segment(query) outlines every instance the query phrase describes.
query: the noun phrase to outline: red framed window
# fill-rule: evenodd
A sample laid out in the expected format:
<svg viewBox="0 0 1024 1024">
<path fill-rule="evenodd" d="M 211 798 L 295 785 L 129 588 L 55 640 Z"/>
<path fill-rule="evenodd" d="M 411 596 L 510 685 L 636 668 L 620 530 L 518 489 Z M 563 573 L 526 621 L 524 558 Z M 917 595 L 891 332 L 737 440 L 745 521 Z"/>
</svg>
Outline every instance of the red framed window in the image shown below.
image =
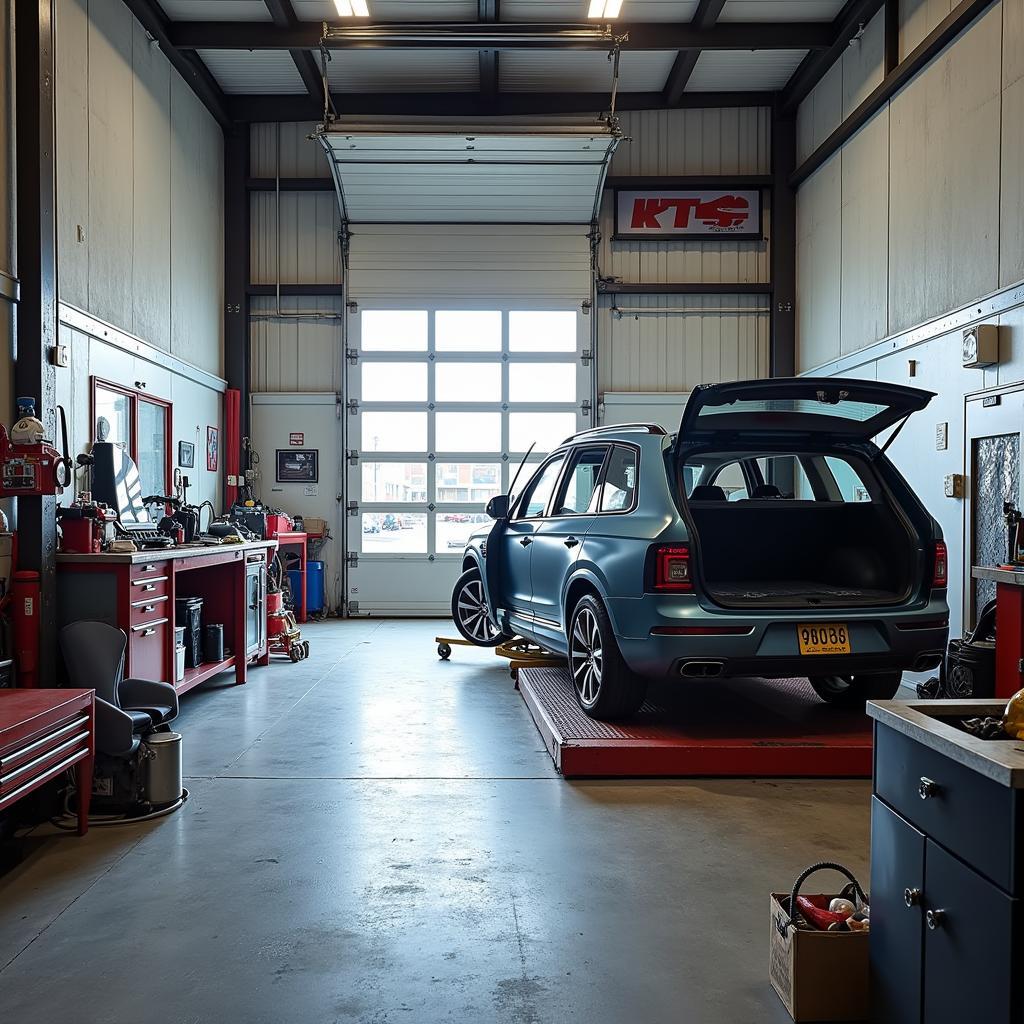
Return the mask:
<svg viewBox="0 0 1024 1024">
<path fill-rule="evenodd" d="M 172 462 L 171 443 L 172 429 L 172 403 L 142 391 L 93 376 L 92 381 L 92 441 L 107 440 L 122 446 L 138 466 L 144 495 L 169 493 Z"/>
</svg>

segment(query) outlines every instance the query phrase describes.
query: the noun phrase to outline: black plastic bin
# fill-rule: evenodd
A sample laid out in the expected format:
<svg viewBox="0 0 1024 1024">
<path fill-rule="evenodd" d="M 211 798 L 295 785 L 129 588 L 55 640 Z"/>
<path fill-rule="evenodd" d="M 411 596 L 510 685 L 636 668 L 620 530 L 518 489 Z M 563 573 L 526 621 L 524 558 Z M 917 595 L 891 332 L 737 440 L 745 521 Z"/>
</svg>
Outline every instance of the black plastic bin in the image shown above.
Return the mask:
<svg viewBox="0 0 1024 1024">
<path fill-rule="evenodd" d="M 203 599 L 199 597 L 182 597 L 175 600 L 175 625 L 184 628 L 185 660 L 186 668 L 192 668 L 199 667 L 202 663 L 202 615 Z"/>
</svg>

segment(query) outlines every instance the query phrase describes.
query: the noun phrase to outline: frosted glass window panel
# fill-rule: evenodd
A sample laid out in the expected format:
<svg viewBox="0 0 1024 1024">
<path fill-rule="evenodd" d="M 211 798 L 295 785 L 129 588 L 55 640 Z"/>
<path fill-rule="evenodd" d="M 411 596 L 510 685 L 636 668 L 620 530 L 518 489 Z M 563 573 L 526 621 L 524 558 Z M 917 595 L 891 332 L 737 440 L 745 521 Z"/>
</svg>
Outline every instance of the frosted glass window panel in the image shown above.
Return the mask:
<svg viewBox="0 0 1024 1024">
<path fill-rule="evenodd" d="M 435 349 L 439 352 L 497 352 L 501 350 L 502 316 L 500 311 L 462 311 L 440 310 L 435 313 Z"/>
<path fill-rule="evenodd" d="M 575 403 L 577 398 L 577 368 L 575 363 L 521 363 L 511 362 L 509 366 L 509 401 L 514 402 L 543 403 L 549 402 Z"/>
<path fill-rule="evenodd" d="M 364 362 L 361 367 L 361 399 L 365 402 L 427 402 L 427 363 L 382 363 Z"/>
<path fill-rule="evenodd" d="M 427 412 L 387 412 L 365 411 L 361 415 L 361 451 L 365 454 L 376 452 L 393 452 L 398 451 L 425 452 L 427 445 Z"/>
<path fill-rule="evenodd" d="M 385 512 L 365 513 L 361 515 L 362 531 L 362 552 L 370 554 L 427 554 L 427 514 L 412 514 L 398 510 Z"/>
<path fill-rule="evenodd" d="M 501 465 L 497 463 L 442 463 L 437 464 L 435 479 L 435 496 L 434 501 L 438 504 L 455 503 L 476 503 L 485 504 L 491 498 L 501 493 Z"/>
<path fill-rule="evenodd" d="M 424 310 L 364 310 L 361 315 L 361 346 L 364 351 L 426 351 L 428 336 L 428 313 Z"/>
<path fill-rule="evenodd" d="M 362 501 L 377 503 L 427 503 L 427 463 L 386 462 L 371 462 L 363 461 L 361 465 L 362 479 Z"/>
<path fill-rule="evenodd" d="M 501 412 L 437 412 L 436 417 L 436 431 L 435 450 L 441 452 L 501 452 Z"/>
<path fill-rule="evenodd" d="M 501 365 L 497 363 L 448 363 L 438 362 L 435 367 L 435 401 L 440 402 L 492 402 L 497 403 L 501 401 Z"/>
<path fill-rule="evenodd" d="M 509 348 L 511 352 L 574 352 L 577 348 L 577 313 L 573 310 L 547 310 L 543 311 L 513 311 L 509 313 Z"/>
<path fill-rule="evenodd" d="M 536 452 L 546 452 L 555 449 L 567 438 L 577 432 L 577 420 L 575 412 L 524 412 L 520 413 L 512 412 L 509 416 L 509 452 L 525 452 L 536 441 Z"/>
</svg>

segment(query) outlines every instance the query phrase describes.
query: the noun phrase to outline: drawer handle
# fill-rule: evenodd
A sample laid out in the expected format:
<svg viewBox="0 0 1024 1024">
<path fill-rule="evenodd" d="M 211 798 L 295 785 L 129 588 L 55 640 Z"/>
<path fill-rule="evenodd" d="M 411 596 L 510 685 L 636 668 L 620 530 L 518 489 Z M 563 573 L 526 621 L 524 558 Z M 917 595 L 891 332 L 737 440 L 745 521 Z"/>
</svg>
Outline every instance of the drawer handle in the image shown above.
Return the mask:
<svg viewBox="0 0 1024 1024">
<path fill-rule="evenodd" d="M 931 779 L 921 776 L 919 783 L 918 792 L 920 799 L 925 800 L 937 796 L 940 791 L 939 785 Z"/>
<path fill-rule="evenodd" d="M 921 889 L 908 887 L 904 891 L 904 902 L 907 908 L 912 908 L 920 904 L 922 893 Z"/>
<path fill-rule="evenodd" d="M 939 909 L 935 910 L 928 910 L 926 914 L 926 922 L 928 929 L 934 931 L 944 926 L 944 922 L 946 917 L 946 911 Z"/>
<path fill-rule="evenodd" d="M 156 632 L 155 627 L 162 625 L 168 622 L 168 618 L 164 617 L 150 622 L 136 625 L 131 628 L 133 633 L 143 636 L 149 636 Z"/>
<path fill-rule="evenodd" d="M 151 592 L 156 590 L 156 586 L 153 584 L 145 584 L 141 589 L 145 592 Z"/>
<path fill-rule="evenodd" d="M 156 630 L 152 628 L 148 628 L 144 630 L 139 634 L 143 637 L 148 637 L 156 634 Z"/>
<path fill-rule="evenodd" d="M 157 568 L 156 565 L 151 563 L 146 565 L 142 566 L 142 571 L 146 572 L 153 571 Z"/>
</svg>

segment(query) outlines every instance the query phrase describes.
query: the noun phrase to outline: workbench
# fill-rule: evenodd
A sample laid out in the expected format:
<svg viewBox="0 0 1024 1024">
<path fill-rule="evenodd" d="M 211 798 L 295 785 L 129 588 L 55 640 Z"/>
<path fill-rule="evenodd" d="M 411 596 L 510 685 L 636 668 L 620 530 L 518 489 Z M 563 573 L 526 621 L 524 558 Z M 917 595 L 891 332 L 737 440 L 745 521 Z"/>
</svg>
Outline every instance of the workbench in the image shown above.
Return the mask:
<svg viewBox="0 0 1024 1024">
<path fill-rule="evenodd" d="M 976 566 L 971 569 L 973 578 L 994 581 L 996 585 L 996 640 L 995 663 L 995 697 L 1009 698 L 1024 686 L 1024 568 L 980 567 Z"/>
<path fill-rule="evenodd" d="M 125 676 L 171 682 L 180 695 L 229 668 L 234 670 L 236 683 L 246 683 L 248 662 L 266 664 L 269 660 L 266 632 L 266 565 L 278 543 L 274 540 L 212 546 L 187 546 L 112 554 L 57 554 L 57 610 L 59 627 L 80 619 L 104 621 L 121 629 L 128 635 Z M 224 628 L 224 659 L 185 669 L 184 679 L 175 681 L 175 598 L 189 596 L 203 597 L 203 624 L 222 623 Z M 247 593 L 248 567 L 258 563 L 262 589 L 258 595 Z"/>
<path fill-rule="evenodd" d="M 0 812 L 72 767 L 76 769 L 78 800 L 78 833 L 83 836 L 88 830 L 88 813 L 95 753 L 94 712 L 94 689 L 0 689 Z"/>
</svg>

